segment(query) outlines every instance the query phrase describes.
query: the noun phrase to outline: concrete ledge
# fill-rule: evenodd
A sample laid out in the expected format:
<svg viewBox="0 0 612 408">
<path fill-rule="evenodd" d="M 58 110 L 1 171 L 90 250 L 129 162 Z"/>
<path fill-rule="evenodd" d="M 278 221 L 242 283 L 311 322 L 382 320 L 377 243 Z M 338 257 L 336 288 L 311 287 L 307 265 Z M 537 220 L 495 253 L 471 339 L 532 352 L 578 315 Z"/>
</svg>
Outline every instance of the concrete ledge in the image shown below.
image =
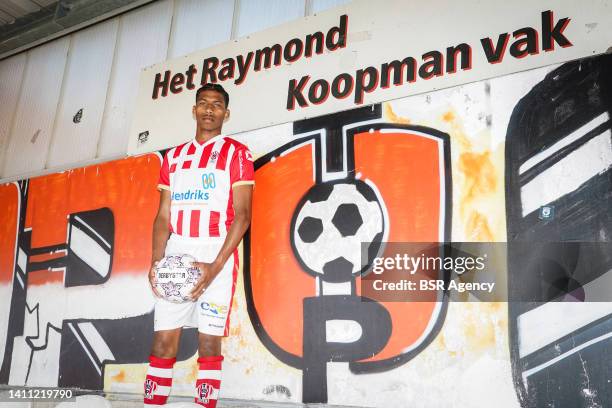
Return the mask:
<svg viewBox="0 0 612 408">
<path fill-rule="evenodd" d="M 73 390 L 77 396 L 75 400 L 69 401 L 11 401 L 9 397 L 9 389 L 27 390 L 29 388 L 23 387 L 9 387 L 5 385 L 0 385 L 0 407 L 5 408 L 132 408 L 143 408 L 142 396 L 134 394 L 103 393 L 99 392 L 79 390 Z M 353 406 L 346 406 L 322 404 L 307 404 L 274 402 L 250 400 L 221 399 L 217 405 L 218 408 L 303 408 L 307 407 L 312 408 L 360 408 Z M 201 408 L 201 406 L 194 404 L 192 398 L 184 397 L 175 397 L 171 396 L 166 407 L 171 408 Z"/>
</svg>

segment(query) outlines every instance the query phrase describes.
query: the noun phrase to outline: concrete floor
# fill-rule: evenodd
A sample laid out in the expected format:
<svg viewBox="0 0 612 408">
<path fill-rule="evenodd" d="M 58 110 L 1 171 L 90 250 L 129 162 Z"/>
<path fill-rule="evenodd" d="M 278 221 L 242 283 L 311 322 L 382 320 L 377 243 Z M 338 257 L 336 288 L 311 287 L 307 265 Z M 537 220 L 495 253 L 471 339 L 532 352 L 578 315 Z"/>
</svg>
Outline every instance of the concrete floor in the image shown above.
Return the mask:
<svg viewBox="0 0 612 408">
<path fill-rule="evenodd" d="M 81 395 L 70 401 L 17 401 L 9 399 L 9 390 L 4 386 L 0 386 L 0 408 L 132 408 L 143 408 L 142 396 L 131 394 L 108 394 L 104 395 L 98 394 Z M 321 404 L 303 404 L 271 402 L 244 400 L 221 399 L 217 405 L 217 408 L 324 408 L 359 408 L 345 406 Z M 166 407 L 171 408 L 196 408 L 201 407 L 193 403 L 193 399 L 185 397 L 170 397 L 169 401 Z"/>
</svg>

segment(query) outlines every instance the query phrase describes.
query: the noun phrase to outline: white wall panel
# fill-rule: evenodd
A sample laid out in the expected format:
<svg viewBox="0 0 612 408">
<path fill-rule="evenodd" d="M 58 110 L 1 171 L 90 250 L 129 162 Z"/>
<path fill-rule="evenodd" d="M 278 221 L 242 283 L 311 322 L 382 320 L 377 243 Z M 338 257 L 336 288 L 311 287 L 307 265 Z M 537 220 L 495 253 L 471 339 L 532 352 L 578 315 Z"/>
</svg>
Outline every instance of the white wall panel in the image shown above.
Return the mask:
<svg viewBox="0 0 612 408">
<path fill-rule="evenodd" d="M 26 54 L 22 53 L 8 59 L 0 61 L 0 169 L 2 169 L 6 155 L 5 155 L 8 144 L 12 123 L 19 97 L 19 93 L 26 61 Z"/>
<path fill-rule="evenodd" d="M 46 167 L 54 167 L 94 159 L 96 154 L 106 97 L 108 89 L 118 26 L 118 17 L 74 34 L 71 42 L 62 94 Z M 82 115 L 79 122 L 75 123 L 75 116 L 82 108 Z"/>
<path fill-rule="evenodd" d="M 331 8 L 339 6 L 345 4 L 350 3 L 351 0 L 312 0 L 312 13 L 318 13 Z"/>
<path fill-rule="evenodd" d="M 305 0 L 240 0 L 239 13 L 237 24 L 236 36 L 237 38 L 269 28 L 304 16 L 305 8 Z"/>
<path fill-rule="evenodd" d="M 62 85 L 64 71 L 69 44 L 69 37 L 65 37 L 28 51 L 28 59 L 22 81 L 22 87 L 9 142 L 2 174 L 5 178 L 43 169 L 48 151 Z"/>
<path fill-rule="evenodd" d="M 128 137 L 139 83 L 140 69 L 166 59 L 173 9 L 173 2 L 167 0 L 151 4 L 121 17 L 114 62 L 112 69 L 109 91 L 105 108 L 97 157 L 109 157 L 126 154 Z"/>
<path fill-rule="evenodd" d="M 234 1 L 226 0 L 211 0 L 207 1 L 195 0 L 176 0 L 168 57 L 173 58 L 213 46 L 222 42 L 230 40 L 234 9 Z"/>
</svg>

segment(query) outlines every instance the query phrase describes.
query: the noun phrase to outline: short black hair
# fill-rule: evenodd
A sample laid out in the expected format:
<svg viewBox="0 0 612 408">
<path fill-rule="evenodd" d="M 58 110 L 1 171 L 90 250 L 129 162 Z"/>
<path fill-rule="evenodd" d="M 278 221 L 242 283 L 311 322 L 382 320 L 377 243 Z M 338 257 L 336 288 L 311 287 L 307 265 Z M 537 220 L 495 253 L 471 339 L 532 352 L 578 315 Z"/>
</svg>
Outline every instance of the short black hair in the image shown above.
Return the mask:
<svg viewBox="0 0 612 408">
<path fill-rule="evenodd" d="M 223 97 L 225 101 L 226 109 L 229 105 L 229 95 L 225 89 L 220 85 L 215 83 L 206 83 L 197 90 L 195 97 L 196 102 L 201 92 L 211 90 L 215 91 L 221 94 Z"/>
</svg>

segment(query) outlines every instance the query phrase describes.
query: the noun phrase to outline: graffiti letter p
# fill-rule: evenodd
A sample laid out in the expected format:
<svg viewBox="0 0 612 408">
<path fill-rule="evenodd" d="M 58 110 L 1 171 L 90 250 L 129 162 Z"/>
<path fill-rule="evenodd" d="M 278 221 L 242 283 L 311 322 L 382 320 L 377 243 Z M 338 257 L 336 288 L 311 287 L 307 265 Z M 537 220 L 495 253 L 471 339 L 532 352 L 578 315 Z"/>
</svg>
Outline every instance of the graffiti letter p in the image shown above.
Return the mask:
<svg viewBox="0 0 612 408">
<path fill-rule="evenodd" d="M 391 334 L 392 321 L 389 313 L 380 303 L 364 301 L 358 296 L 333 295 L 329 296 L 312 297 L 304 299 L 304 320 L 303 401 L 307 403 L 312 402 L 327 402 L 327 378 L 326 362 L 350 362 L 370 357 L 380 352 L 386 344 Z M 355 341 L 348 343 L 327 341 L 327 323 L 333 320 L 348 320 L 356 322 L 361 326 L 362 332 L 361 337 Z"/>
</svg>

